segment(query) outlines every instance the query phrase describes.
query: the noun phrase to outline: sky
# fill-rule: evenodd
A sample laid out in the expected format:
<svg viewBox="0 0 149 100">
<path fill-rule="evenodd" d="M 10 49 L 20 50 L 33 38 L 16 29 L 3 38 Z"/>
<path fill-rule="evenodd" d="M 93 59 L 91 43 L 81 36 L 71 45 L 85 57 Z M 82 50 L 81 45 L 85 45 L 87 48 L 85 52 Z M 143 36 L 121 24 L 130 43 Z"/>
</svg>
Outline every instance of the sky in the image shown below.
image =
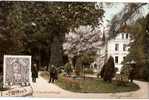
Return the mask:
<svg viewBox="0 0 149 100">
<path fill-rule="evenodd" d="M 126 3 L 120 2 L 122 3 L 114 2 L 116 3 L 112 2 L 114 3 L 103 3 L 103 8 L 105 11 L 104 17 L 103 20 L 103 27 L 101 28 L 103 31 L 108 30 L 107 26 L 110 25 L 110 21 L 111 21 L 113 17 L 123 10 L 124 7 Z M 145 6 L 141 9 L 141 11 L 143 16 L 146 16 L 149 12 L 149 4 Z"/>
<path fill-rule="evenodd" d="M 107 21 L 105 20 L 110 20 L 108 21 L 112 20 L 113 16 L 120 12 L 124 7 L 124 3 L 112 3 L 112 5 L 103 4 L 103 7 L 105 11 L 105 15 L 104 13 L 105 17 L 104 20 Z"/>
<path fill-rule="evenodd" d="M 104 19 L 104 23 L 107 24 L 108 24 L 107 20 L 111 21 L 114 16 L 115 15 L 119 13 L 119 12 L 123 10 L 125 3 L 108 3 L 113 5 L 107 5 L 109 4 L 105 3 L 104 2 L 103 7 L 105 11 L 104 17 L 105 15 Z M 149 6 L 144 6 L 142 10 L 142 14 L 145 16 L 148 12 L 149 14 Z M 149 5 L 149 4 L 148 3 L 148 5 Z"/>
</svg>

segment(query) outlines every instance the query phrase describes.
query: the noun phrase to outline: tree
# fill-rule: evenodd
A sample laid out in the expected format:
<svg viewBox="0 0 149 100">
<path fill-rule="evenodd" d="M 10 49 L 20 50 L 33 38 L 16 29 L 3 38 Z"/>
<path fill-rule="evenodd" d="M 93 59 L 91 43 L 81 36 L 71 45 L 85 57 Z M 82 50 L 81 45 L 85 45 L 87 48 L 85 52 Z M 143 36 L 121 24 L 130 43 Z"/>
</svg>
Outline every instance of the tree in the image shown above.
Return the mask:
<svg viewBox="0 0 149 100">
<path fill-rule="evenodd" d="M 121 72 L 125 72 L 127 73 L 129 68 L 127 68 L 126 62 L 128 62 L 132 60 L 133 58 L 136 62 L 137 66 L 135 70 L 137 71 L 137 75 L 136 77 L 147 80 L 149 79 L 148 76 L 149 71 L 148 62 L 149 62 L 148 59 L 149 51 L 148 53 L 149 48 L 148 41 L 149 41 L 148 36 L 148 31 L 149 21 L 148 23 L 149 15 L 148 14 L 144 21 L 144 19 L 142 15 L 144 15 L 144 10 L 141 11 L 141 10 L 144 6 L 149 7 L 149 4 L 147 3 L 127 3 L 129 4 L 125 4 L 125 6 L 123 10 L 119 13 L 114 16 L 111 22 L 111 26 L 109 32 L 109 39 L 113 38 L 114 37 L 118 34 L 119 34 L 120 29 L 122 28 L 124 23 L 127 23 L 125 24 L 130 25 L 130 29 L 126 30 L 131 34 L 131 38 L 133 42 L 131 43 L 130 44 L 129 54 L 126 60 L 125 59 L 125 64 L 123 68 L 122 69 L 123 71 Z"/>
<path fill-rule="evenodd" d="M 63 49 L 62 45 L 65 39 L 65 33 L 69 33 L 70 29 L 72 32 L 73 30 L 81 25 L 89 25 L 93 27 L 97 26 L 101 23 L 99 23 L 99 19 L 101 19 L 104 13 L 103 9 L 97 6 L 95 2 L 42 2 L 32 2 L 34 1 L 26 2 L 10 2 L 6 1 L 4 2 L 0 2 L 7 9 L 3 10 L 6 14 L 2 15 L 4 16 L 2 20 L 4 20 L 10 24 L 7 25 L 7 31 L 9 36 L 11 32 L 12 33 L 15 40 L 15 36 L 20 36 L 20 37 L 16 43 L 20 43 L 16 46 L 20 47 L 15 50 L 9 50 L 14 52 L 15 55 L 17 50 L 18 53 L 24 54 L 28 54 L 33 55 L 33 58 L 38 60 L 40 63 L 42 58 L 50 60 L 47 63 L 49 62 L 55 66 L 59 66 L 63 65 Z M 7 40 L 10 37 L 6 37 Z M 7 7 L 11 9 L 8 10 Z M 10 28 L 12 30 L 8 30 Z M 4 29 L 3 32 L 0 33 L 4 33 Z M 14 47 L 14 45 L 11 46 Z M 6 51 L 6 49 L 3 50 Z M 42 57 L 45 56 L 47 57 Z"/>
<path fill-rule="evenodd" d="M 119 30 L 123 25 L 125 23 L 130 23 L 128 24 L 135 22 L 136 20 L 137 19 L 144 16 L 141 16 L 142 14 L 140 10 L 143 6 L 148 5 L 147 3 L 127 3 L 129 4 L 125 4 L 125 6 L 121 12 L 117 14 L 112 18 L 111 25 L 109 31 L 109 36 L 110 34 L 109 39 L 110 39 L 116 36 L 117 36 L 118 32 L 119 34 Z"/>
<path fill-rule="evenodd" d="M 110 56 L 107 62 L 107 64 L 106 62 L 101 71 L 101 77 L 105 80 L 103 81 L 107 81 L 111 82 L 113 77 L 114 77 L 115 73 L 115 69 L 114 60 L 112 56 Z"/>
<path fill-rule="evenodd" d="M 78 56 L 84 53 L 87 53 L 92 52 L 96 53 L 99 48 L 99 47 L 102 43 L 102 41 L 101 37 L 102 33 L 99 28 L 93 31 L 91 27 L 87 26 L 89 27 L 82 26 L 80 27 L 79 28 L 74 31 L 76 32 L 71 32 L 68 34 L 66 34 L 66 41 L 63 46 L 64 46 L 64 50 L 66 54 L 73 57 L 73 56 L 78 55 Z"/>
<path fill-rule="evenodd" d="M 149 18 L 149 13 L 145 18 L 141 18 L 136 21 L 137 22 L 132 25 L 131 26 L 131 27 L 129 31 L 132 32 L 133 35 L 131 36 L 132 38 L 132 42 L 128 45 L 130 45 L 129 53 L 126 58 L 124 62 L 125 65 L 126 63 L 131 61 L 132 59 L 135 60 L 136 64 L 136 69 L 135 67 L 136 74 L 136 78 L 142 79 L 148 81 L 149 81 L 149 66 L 148 68 L 149 62 L 148 64 L 149 60 L 148 61 L 149 57 L 149 53 L 148 49 L 149 45 L 148 46 L 149 38 L 148 31 L 147 29 L 149 28 L 147 28 L 149 24 L 148 22 Z M 123 70 L 121 71 L 126 72 L 125 70 L 129 70 L 128 66 L 124 66 Z"/>
<path fill-rule="evenodd" d="M 12 2 L 0 2 L 0 46 L 1 44 L 0 51 L 0 72 L 2 72 L 3 62 L 3 55 L 6 54 L 18 54 L 17 50 L 21 48 L 19 47 L 22 47 L 23 43 L 22 45 L 21 40 L 23 36 L 23 34 L 19 34 L 18 32 L 15 32 L 13 28 L 14 28 L 12 23 L 13 21 L 10 16 L 10 14 L 12 7 Z"/>
<path fill-rule="evenodd" d="M 63 46 L 64 48 L 64 52 L 69 58 L 73 65 L 74 68 L 75 66 L 76 61 L 75 63 L 75 61 L 81 57 L 82 66 L 79 66 L 83 71 L 84 69 L 89 67 L 91 63 L 91 62 L 95 61 L 96 54 L 99 49 L 99 48 L 102 44 L 102 40 L 101 37 L 102 33 L 100 27 L 100 26 L 94 30 L 89 26 L 85 27 L 87 26 L 80 26 L 79 28 L 74 31 L 76 32 L 71 32 L 67 34 L 66 35 L 66 41 L 65 41 Z M 101 26 L 102 28 L 102 25 Z"/>
</svg>

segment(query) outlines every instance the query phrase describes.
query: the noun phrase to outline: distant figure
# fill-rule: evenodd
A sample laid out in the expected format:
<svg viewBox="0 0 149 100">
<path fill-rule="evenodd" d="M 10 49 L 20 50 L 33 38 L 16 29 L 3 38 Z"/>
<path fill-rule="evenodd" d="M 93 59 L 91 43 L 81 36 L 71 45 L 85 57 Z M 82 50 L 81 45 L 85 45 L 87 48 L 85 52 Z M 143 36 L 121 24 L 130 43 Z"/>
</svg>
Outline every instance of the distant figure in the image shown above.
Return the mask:
<svg viewBox="0 0 149 100">
<path fill-rule="evenodd" d="M 58 79 L 58 70 L 59 69 L 55 68 L 54 75 L 54 81 Z"/>
<path fill-rule="evenodd" d="M 135 74 L 135 65 L 132 65 L 130 70 L 129 75 L 130 82 L 133 82 Z"/>
<path fill-rule="evenodd" d="M 38 77 L 38 73 L 37 64 L 33 64 L 32 69 L 32 81 L 35 82 L 36 82 L 36 78 Z"/>
<path fill-rule="evenodd" d="M 49 66 L 50 68 L 49 73 L 50 71 L 50 76 L 49 83 L 52 82 L 52 83 L 56 81 L 54 80 L 57 80 L 57 71 L 55 66 L 53 65 Z"/>
</svg>

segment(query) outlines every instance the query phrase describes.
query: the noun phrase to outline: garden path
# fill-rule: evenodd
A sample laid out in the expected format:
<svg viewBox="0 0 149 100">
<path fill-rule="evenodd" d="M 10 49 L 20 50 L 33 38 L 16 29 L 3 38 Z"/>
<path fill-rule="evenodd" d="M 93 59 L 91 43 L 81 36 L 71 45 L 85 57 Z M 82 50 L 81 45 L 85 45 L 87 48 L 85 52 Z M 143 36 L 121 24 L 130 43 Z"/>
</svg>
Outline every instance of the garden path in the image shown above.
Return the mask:
<svg viewBox="0 0 149 100">
<path fill-rule="evenodd" d="M 115 98 L 135 98 L 133 99 L 142 98 L 149 98 L 149 83 L 147 82 L 138 81 L 134 81 L 135 83 L 139 85 L 140 89 L 136 91 L 121 93 L 76 93 L 67 91 L 63 89 L 52 83 L 49 84 L 47 80 L 43 79 L 39 74 L 39 78 L 38 76 L 37 81 L 36 83 L 32 83 L 33 91 L 33 96 L 36 97 L 43 97 L 60 98 L 110 98 L 108 99 Z"/>
</svg>

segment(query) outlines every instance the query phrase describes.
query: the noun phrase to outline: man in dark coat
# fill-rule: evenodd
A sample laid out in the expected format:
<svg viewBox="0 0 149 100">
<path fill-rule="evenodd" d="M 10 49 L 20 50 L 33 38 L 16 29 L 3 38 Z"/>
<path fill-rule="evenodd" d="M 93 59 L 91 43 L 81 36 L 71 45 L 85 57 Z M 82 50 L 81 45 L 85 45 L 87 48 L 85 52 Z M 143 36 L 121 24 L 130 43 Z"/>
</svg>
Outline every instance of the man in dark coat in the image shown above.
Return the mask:
<svg viewBox="0 0 149 100">
<path fill-rule="evenodd" d="M 49 83 L 52 82 L 53 83 L 57 78 L 57 71 L 55 66 L 53 65 L 49 66 L 50 70 L 49 68 L 50 76 Z"/>
<path fill-rule="evenodd" d="M 135 64 L 132 64 L 131 67 L 129 74 L 130 83 L 131 82 L 133 82 L 135 74 Z"/>
<path fill-rule="evenodd" d="M 38 77 L 38 72 L 37 65 L 35 64 L 33 64 L 31 71 L 32 69 L 32 81 L 35 82 L 36 82 L 36 78 Z"/>
</svg>

